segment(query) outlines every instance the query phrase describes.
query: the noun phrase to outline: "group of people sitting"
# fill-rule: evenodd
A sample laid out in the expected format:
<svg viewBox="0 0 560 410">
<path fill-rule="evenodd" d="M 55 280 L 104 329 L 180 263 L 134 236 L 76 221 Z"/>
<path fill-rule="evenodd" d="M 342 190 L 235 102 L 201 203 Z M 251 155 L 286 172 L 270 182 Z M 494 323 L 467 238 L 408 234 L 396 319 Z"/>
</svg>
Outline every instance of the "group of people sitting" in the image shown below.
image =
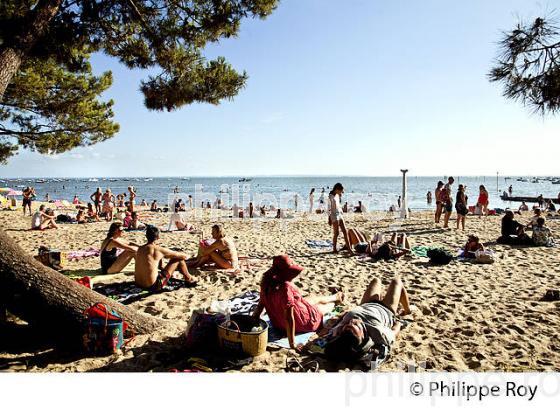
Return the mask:
<svg viewBox="0 0 560 410">
<path fill-rule="evenodd" d="M 383 293 L 381 279 L 375 278 L 371 281 L 364 294 L 359 305 L 339 315 L 336 324 L 331 328 L 326 336 L 325 354 L 337 360 L 350 361 L 358 360 L 370 351 L 375 346 L 384 345 L 390 350 L 400 331 L 401 325 L 396 315 L 407 315 L 411 313 L 408 295 L 401 279 L 397 277 L 392 280 L 384 294 Z M 292 283 L 305 269 L 297 265 L 285 254 L 273 258 L 272 267 L 263 274 L 260 287 L 260 301 L 252 316 L 259 318 L 265 310 L 273 326 L 278 329 L 285 330 L 291 348 L 300 350 L 301 346 L 296 345 L 296 334 L 300 333 L 320 331 L 323 327 L 323 319 L 325 314 L 332 312 L 335 305 L 343 302 L 345 295 L 341 292 L 324 296 L 313 296 L 303 297 L 298 288 Z"/>
<path fill-rule="evenodd" d="M 127 243 L 122 239 L 124 227 L 122 222 L 114 222 L 110 226 L 107 236 L 101 245 L 100 258 L 102 274 L 114 274 L 122 271 L 135 258 L 135 282 L 139 287 L 153 291 L 161 290 L 167 283 L 175 271 L 180 272 L 183 276 L 187 286 L 196 286 L 196 280 L 189 274 L 189 268 L 199 268 L 206 265 L 213 264 L 223 269 L 237 269 L 239 263 L 237 252 L 234 241 L 226 235 L 220 225 L 213 225 L 212 230 L 212 240 L 201 241 L 197 256 L 189 259 L 185 253 L 171 250 L 156 244 L 160 237 L 160 232 L 158 228 L 149 224 L 146 228 L 146 244 L 140 245 L 131 242 Z M 168 259 L 167 265 L 163 266 L 163 259 Z"/>
<path fill-rule="evenodd" d="M 524 225 L 515 220 L 515 214 L 510 210 L 506 210 L 505 214 L 501 222 L 501 235 L 496 241 L 501 244 L 522 245 L 547 246 L 553 246 L 554 242 L 554 238 L 551 230 L 545 224 L 546 221 L 541 209 L 535 207 L 533 216 L 527 225 Z M 532 236 L 529 236 L 526 232 L 529 228 L 532 232 Z"/>
</svg>

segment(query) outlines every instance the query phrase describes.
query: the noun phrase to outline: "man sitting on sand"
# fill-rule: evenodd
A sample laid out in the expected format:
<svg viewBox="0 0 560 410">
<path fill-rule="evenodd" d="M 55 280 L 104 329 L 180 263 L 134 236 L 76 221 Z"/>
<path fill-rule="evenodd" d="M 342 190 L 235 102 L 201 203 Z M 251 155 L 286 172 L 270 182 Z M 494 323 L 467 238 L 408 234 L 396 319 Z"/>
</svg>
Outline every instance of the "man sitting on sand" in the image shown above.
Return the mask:
<svg viewBox="0 0 560 410">
<path fill-rule="evenodd" d="M 136 253 L 135 260 L 135 281 L 137 286 L 152 291 L 158 291 L 165 287 L 174 272 L 178 271 L 183 274 L 187 287 L 194 287 L 197 283 L 189 273 L 186 263 L 187 255 L 183 253 L 173 251 L 155 244 L 159 237 L 159 228 L 152 226 L 148 226 L 146 230 L 147 243 L 139 247 Z M 164 257 L 170 260 L 165 267 L 161 268 Z"/>
<path fill-rule="evenodd" d="M 515 245 L 532 244 L 531 238 L 524 232 L 524 226 L 514 219 L 514 214 L 511 210 L 507 210 L 502 220 L 501 225 L 501 236 L 497 239 L 497 243 L 502 244 L 513 244 Z"/>
<path fill-rule="evenodd" d="M 190 267 L 198 268 L 208 264 L 215 263 L 219 268 L 226 269 L 238 269 L 238 257 L 236 248 L 233 240 L 225 235 L 223 228 L 219 225 L 214 225 L 212 228 L 212 237 L 215 242 L 209 243 L 206 241 L 201 242 L 199 249 L 197 258 L 188 262 Z"/>
<path fill-rule="evenodd" d="M 45 210 L 45 205 L 41 205 L 38 211 L 33 214 L 31 228 L 33 230 L 57 229 L 58 225 L 55 222 L 55 215 L 49 215 Z"/>
<path fill-rule="evenodd" d="M 399 305 L 403 305 L 400 314 L 407 315 L 411 313 L 408 295 L 400 278 L 396 277 L 391 282 L 384 297 L 382 297 L 381 279 L 374 278 L 366 290 L 359 305 L 341 316 L 338 322 L 330 331 L 325 349 L 325 354 L 332 359 L 350 362 L 358 360 L 366 355 L 375 345 L 384 345 L 390 349 L 400 331 L 401 325 L 395 318 Z"/>
</svg>

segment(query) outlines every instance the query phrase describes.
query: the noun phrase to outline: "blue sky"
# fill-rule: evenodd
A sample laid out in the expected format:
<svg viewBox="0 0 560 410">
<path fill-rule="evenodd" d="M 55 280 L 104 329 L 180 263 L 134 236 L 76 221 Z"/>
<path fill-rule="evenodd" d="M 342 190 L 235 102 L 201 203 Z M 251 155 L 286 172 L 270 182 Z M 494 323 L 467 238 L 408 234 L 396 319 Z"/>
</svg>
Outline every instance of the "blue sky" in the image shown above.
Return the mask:
<svg viewBox="0 0 560 410">
<path fill-rule="evenodd" d="M 137 87 L 147 72 L 129 71 L 107 56 L 95 56 L 92 62 L 97 72 L 112 70 L 115 82 L 106 96 L 115 99 L 116 120 L 121 124 L 121 132 L 110 141 L 53 157 L 23 152 L 0 168 L 0 176 L 129 176 L 312 175 L 399 175 L 399 168 L 408 167 L 413 175 L 485 175 L 558 174 L 557 155 L 560 148 L 560 118 L 534 116 L 522 104 L 503 99 L 500 86 L 488 82 L 486 76 L 497 53 L 497 43 L 503 30 L 511 29 L 520 18 L 527 19 L 553 12 L 558 3 L 527 0 L 506 0 L 455 2 L 428 0 L 421 1 L 357 0 L 283 0 L 277 10 L 266 20 L 245 20 L 239 36 L 208 48 L 207 57 L 223 55 L 238 69 L 249 74 L 247 85 L 235 99 L 218 105 L 192 105 L 171 113 L 147 112 Z"/>
</svg>

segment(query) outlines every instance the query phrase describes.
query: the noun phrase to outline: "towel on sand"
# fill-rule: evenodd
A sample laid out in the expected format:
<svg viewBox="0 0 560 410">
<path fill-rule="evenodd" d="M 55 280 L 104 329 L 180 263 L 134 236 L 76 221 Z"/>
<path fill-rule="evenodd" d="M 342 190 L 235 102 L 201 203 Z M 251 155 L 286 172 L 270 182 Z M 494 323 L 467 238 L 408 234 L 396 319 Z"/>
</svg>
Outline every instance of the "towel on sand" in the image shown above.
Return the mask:
<svg viewBox="0 0 560 410">
<path fill-rule="evenodd" d="M 165 287 L 160 292 L 154 292 L 140 288 L 136 284 L 132 282 L 119 283 L 104 285 L 94 285 L 93 290 L 99 293 L 123 304 L 128 304 L 141 299 L 151 294 L 167 292 L 175 290 L 185 286 L 185 282 L 182 280 L 171 278 Z"/>
<path fill-rule="evenodd" d="M 333 244 L 331 240 L 315 240 L 307 239 L 309 240 L 305 240 L 306 245 L 311 248 L 314 249 L 321 249 L 332 248 Z"/>
<path fill-rule="evenodd" d="M 78 260 L 90 257 L 95 257 L 99 256 L 100 252 L 100 250 L 96 248 L 91 247 L 83 250 L 73 251 L 68 252 L 67 255 L 67 259 L 70 260 Z"/>
</svg>

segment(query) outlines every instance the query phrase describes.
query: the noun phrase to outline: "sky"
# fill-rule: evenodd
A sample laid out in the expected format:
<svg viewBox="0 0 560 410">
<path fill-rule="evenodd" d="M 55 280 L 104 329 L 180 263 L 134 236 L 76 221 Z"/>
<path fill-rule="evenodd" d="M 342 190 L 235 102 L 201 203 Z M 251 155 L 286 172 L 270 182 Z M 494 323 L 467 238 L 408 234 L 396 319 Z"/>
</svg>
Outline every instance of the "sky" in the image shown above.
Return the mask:
<svg viewBox="0 0 560 410">
<path fill-rule="evenodd" d="M 248 85 L 232 100 L 217 105 L 195 104 L 170 113 L 150 112 L 144 107 L 138 84 L 150 74 L 145 71 L 130 71 L 108 56 L 96 55 L 91 59 L 95 72 L 113 71 L 114 84 L 104 97 L 115 99 L 115 118 L 122 128 L 114 138 L 102 143 L 52 157 L 22 151 L 0 170 L 0 177 L 216 176 L 299 175 L 352 175 L 375 176 L 398 175 L 401 168 L 408 168 L 411 175 L 540 175 L 558 175 L 557 156 L 560 151 L 560 117 L 533 115 L 530 109 L 502 97 L 500 85 L 488 82 L 487 75 L 497 54 L 502 32 L 513 28 L 520 19 L 528 20 L 551 13 L 559 18 L 560 1 L 507 0 L 450 2 L 442 0 L 344 0 L 282 0 L 277 10 L 266 20 L 244 20 L 238 37 L 208 47 L 204 54 L 210 58 L 223 55 L 238 71 L 248 71 Z"/>
</svg>

